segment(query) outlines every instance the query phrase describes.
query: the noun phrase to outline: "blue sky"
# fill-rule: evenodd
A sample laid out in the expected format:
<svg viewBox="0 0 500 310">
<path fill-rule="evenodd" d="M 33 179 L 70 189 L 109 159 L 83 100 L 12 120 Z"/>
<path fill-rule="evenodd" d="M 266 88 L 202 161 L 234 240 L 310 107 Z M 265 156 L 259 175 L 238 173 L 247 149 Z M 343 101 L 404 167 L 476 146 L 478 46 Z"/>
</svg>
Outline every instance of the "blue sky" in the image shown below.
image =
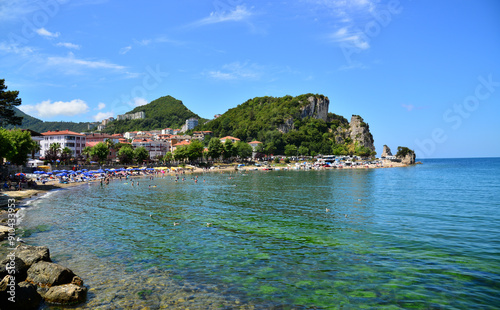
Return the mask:
<svg viewBox="0 0 500 310">
<path fill-rule="evenodd" d="M 44 120 L 94 121 L 121 114 L 164 95 L 172 95 L 201 117 L 210 118 L 254 97 L 319 93 L 330 97 L 330 111 L 350 119 L 352 114 L 360 114 L 370 126 L 379 155 L 385 143 L 395 150 L 400 144 L 415 149 L 420 158 L 500 156 L 500 1 L 484 0 L 431 1 L 423 0 L 298 0 L 294 1 L 196 0 L 173 1 L 89 0 L 0 0 L 0 76 L 11 90 L 19 90 L 24 112 Z"/>
</svg>

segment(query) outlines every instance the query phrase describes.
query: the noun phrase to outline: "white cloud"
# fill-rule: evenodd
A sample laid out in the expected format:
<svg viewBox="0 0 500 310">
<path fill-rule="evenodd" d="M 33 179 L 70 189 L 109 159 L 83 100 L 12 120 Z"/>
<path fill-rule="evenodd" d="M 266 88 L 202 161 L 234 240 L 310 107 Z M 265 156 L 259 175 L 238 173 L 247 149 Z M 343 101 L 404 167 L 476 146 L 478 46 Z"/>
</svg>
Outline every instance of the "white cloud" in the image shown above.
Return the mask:
<svg viewBox="0 0 500 310">
<path fill-rule="evenodd" d="M 119 54 L 123 54 L 121 55 L 128 53 L 132 48 L 132 46 L 125 46 L 127 47 L 122 47 L 124 48 L 120 49 Z"/>
<path fill-rule="evenodd" d="M 26 0 L 14 0 L 4 1 L 2 0 L 0 7 L 0 20 L 3 21 L 17 20 L 18 19 L 25 15 L 33 12 L 40 8 L 34 1 Z"/>
<path fill-rule="evenodd" d="M 262 69 L 259 65 L 253 64 L 244 63 L 236 62 L 231 63 L 223 65 L 221 70 L 214 70 L 206 72 L 205 75 L 218 80 L 226 80 L 249 79 L 259 79 L 262 74 Z"/>
<path fill-rule="evenodd" d="M 99 103 L 98 106 L 98 108 L 96 109 L 100 110 L 104 109 L 106 106 L 106 104 L 104 103 Z"/>
<path fill-rule="evenodd" d="M 35 105 L 21 105 L 20 108 L 22 111 L 28 114 L 36 113 L 36 116 L 49 118 L 55 116 L 61 115 L 68 116 L 73 116 L 84 113 L 88 112 L 89 108 L 85 101 L 79 99 L 75 99 L 67 102 L 57 101 L 52 103 L 50 99 L 42 102 Z"/>
<path fill-rule="evenodd" d="M 104 61 L 85 60 L 76 58 L 73 53 L 69 53 L 67 57 L 48 57 L 46 62 L 48 66 L 58 67 L 66 73 L 69 74 L 77 74 L 81 73 L 78 69 L 106 69 L 118 71 L 123 71 L 126 67 Z"/>
<path fill-rule="evenodd" d="M 78 49 L 76 50 L 80 49 L 80 46 L 76 44 L 65 42 L 59 42 L 61 43 L 57 43 L 56 45 L 61 47 L 65 47 L 71 49 Z"/>
<path fill-rule="evenodd" d="M 200 26 L 219 23 L 226 22 L 233 22 L 244 21 L 250 18 L 253 14 L 243 5 L 237 5 L 233 10 L 226 12 L 212 12 L 209 16 L 191 24 L 191 26 Z"/>
<path fill-rule="evenodd" d="M 335 32 L 328 36 L 334 42 L 341 44 L 346 44 L 351 46 L 360 50 L 366 50 L 370 48 L 369 37 L 360 29 L 365 29 L 367 23 L 374 20 L 373 14 L 381 4 L 379 0 L 306 0 L 307 3 L 315 5 L 316 10 L 326 13 L 329 17 L 333 17 Z"/>
<path fill-rule="evenodd" d="M 133 101 L 129 103 L 130 106 L 135 107 L 136 107 L 148 104 L 148 101 L 146 99 L 138 97 L 136 97 L 131 100 Z"/>
<path fill-rule="evenodd" d="M 41 36 L 51 38 L 55 38 L 59 37 L 60 33 L 59 32 L 55 33 L 53 33 L 49 31 L 44 28 L 40 28 L 36 30 L 36 33 L 40 35 Z"/>
<path fill-rule="evenodd" d="M 93 120 L 97 122 L 114 116 L 113 112 L 100 112 L 93 116 L 92 115 Z"/>
<path fill-rule="evenodd" d="M 368 49 L 370 47 L 369 43 L 366 39 L 366 36 L 362 32 L 354 30 L 354 32 L 347 27 L 343 27 L 331 35 L 331 39 L 336 42 L 349 44 L 359 49 L 364 50 Z"/>
<path fill-rule="evenodd" d="M 27 46 L 23 47 L 15 43 L 10 43 L 0 42 L 0 51 L 2 52 L 15 54 L 22 55 L 26 55 L 30 54 L 34 52 L 33 48 Z"/>
</svg>

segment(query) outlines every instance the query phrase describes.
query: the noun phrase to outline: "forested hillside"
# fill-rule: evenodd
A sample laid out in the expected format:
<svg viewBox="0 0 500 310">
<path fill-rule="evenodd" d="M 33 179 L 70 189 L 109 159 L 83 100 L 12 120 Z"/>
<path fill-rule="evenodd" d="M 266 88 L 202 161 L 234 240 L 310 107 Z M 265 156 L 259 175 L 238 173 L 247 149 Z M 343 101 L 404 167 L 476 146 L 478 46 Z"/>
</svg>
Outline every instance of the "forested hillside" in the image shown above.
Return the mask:
<svg viewBox="0 0 500 310">
<path fill-rule="evenodd" d="M 145 105 L 137 107 L 126 114 L 134 113 L 142 111 L 145 112 L 146 119 L 134 120 L 117 120 L 110 123 L 103 132 L 109 133 L 123 133 L 129 131 L 151 130 L 169 128 L 179 128 L 184 124 L 186 120 L 193 117 L 199 119 L 200 117 L 188 109 L 181 101 L 176 99 L 171 96 L 163 96 Z"/>
<path fill-rule="evenodd" d="M 352 131 L 349 121 L 343 117 L 332 113 L 326 113 L 329 103 L 328 98 L 322 95 L 305 94 L 295 97 L 290 96 L 280 97 L 259 97 L 249 100 L 235 108 L 229 110 L 220 117 L 202 126 L 198 126 L 195 130 L 209 130 L 214 132 L 214 136 L 219 137 L 230 135 L 247 142 L 257 140 L 264 143 L 264 152 L 271 154 L 298 154 L 305 155 L 328 154 L 350 154 L 369 155 L 375 150 L 360 143 L 365 137 L 359 134 L 355 137 L 349 136 Z M 369 130 L 367 124 L 363 123 L 368 131 Z M 369 131 L 368 136 L 373 140 Z"/>
<path fill-rule="evenodd" d="M 22 125 L 18 126 L 12 126 L 12 125 L 5 127 L 8 129 L 14 128 L 29 129 L 40 133 L 45 132 L 51 130 L 68 130 L 76 132 L 82 132 L 88 130 L 88 122 L 81 122 L 77 123 L 73 122 L 46 122 L 31 116 L 14 107 L 15 115 L 23 117 Z"/>
</svg>

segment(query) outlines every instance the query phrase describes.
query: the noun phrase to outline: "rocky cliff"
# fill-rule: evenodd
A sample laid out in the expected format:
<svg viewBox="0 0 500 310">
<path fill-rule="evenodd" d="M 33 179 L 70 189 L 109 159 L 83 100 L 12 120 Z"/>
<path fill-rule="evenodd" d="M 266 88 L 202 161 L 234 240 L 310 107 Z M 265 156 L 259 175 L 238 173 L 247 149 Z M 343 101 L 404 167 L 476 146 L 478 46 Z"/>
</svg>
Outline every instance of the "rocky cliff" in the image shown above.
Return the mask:
<svg viewBox="0 0 500 310">
<path fill-rule="evenodd" d="M 301 108 L 301 118 L 312 117 L 312 118 L 321 119 L 326 122 L 328 117 L 329 101 L 328 97 L 321 97 L 311 96 L 307 98 L 309 104 Z"/>
<path fill-rule="evenodd" d="M 311 95 L 307 99 L 308 104 L 301 107 L 300 110 L 300 119 L 303 119 L 309 117 L 322 120 L 326 122 L 328 119 L 329 101 L 328 97 L 320 97 Z M 280 132 L 285 134 L 294 129 L 295 129 L 294 122 L 294 117 L 286 118 L 283 123 L 278 125 L 277 128 Z"/>
<path fill-rule="evenodd" d="M 390 149 L 387 145 L 384 145 L 383 148 L 382 155 L 381 153 L 381 158 L 386 158 L 384 157 L 392 156 L 392 153 Z"/>
<path fill-rule="evenodd" d="M 353 145 L 358 146 L 365 147 L 375 152 L 374 140 L 372 135 L 370 132 L 368 124 L 364 122 L 363 118 L 357 115 L 353 115 L 350 122 L 348 127 L 337 127 L 335 134 L 335 143 L 339 144 L 343 144 L 350 141 Z"/>
</svg>

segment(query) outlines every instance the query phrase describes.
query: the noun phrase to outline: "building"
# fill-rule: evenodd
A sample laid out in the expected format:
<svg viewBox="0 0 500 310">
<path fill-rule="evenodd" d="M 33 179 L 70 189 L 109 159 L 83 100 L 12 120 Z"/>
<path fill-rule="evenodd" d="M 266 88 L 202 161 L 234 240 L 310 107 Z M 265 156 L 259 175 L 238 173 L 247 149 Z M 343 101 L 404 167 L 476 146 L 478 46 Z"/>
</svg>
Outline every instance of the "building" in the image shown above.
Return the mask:
<svg viewBox="0 0 500 310">
<path fill-rule="evenodd" d="M 257 147 L 263 143 L 259 141 L 251 141 L 253 142 L 249 142 L 249 144 L 252 148 L 255 153 Z"/>
<path fill-rule="evenodd" d="M 107 126 L 110 122 L 114 121 L 114 118 L 113 117 L 109 117 L 109 118 L 102 120 L 101 124 L 104 126 Z"/>
<path fill-rule="evenodd" d="M 126 132 L 123 136 L 125 137 L 123 138 L 129 139 L 133 139 L 137 136 L 138 132 L 139 131 L 136 131 L 132 132 Z"/>
<path fill-rule="evenodd" d="M 112 147 L 109 151 L 107 158 L 108 160 L 113 161 L 111 160 L 116 160 L 117 154 L 117 150 L 113 148 Z M 93 147 L 99 143 L 103 142 L 102 141 L 98 141 L 88 142 L 87 140 L 86 145 L 86 147 Z"/>
<path fill-rule="evenodd" d="M 166 129 L 162 129 L 161 132 L 162 135 L 170 135 L 174 134 L 174 129 L 170 128 L 164 128 Z"/>
<path fill-rule="evenodd" d="M 145 112 L 141 111 L 136 113 L 130 114 L 118 115 L 117 118 L 118 122 L 120 120 L 127 120 L 144 119 L 145 117 Z"/>
<path fill-rule="evenodd" d="M 225 136 L 227 137 L 220 138 L 220 140 L 223 144 L 224 142 L 225 144 L 226 140 L 231 140 L 233 144 L 234 143 L 238 141 L 240 141 L 240 139 L 230 136 Z"/>
<path fill-rule="evenodd" d="M 252 148 L 252 158 L 256 158 L 257 152 L 257 150 L 256 152 L 258 146 L 263 144 L 261 143 L 263 142 L 258 141 L 254 140 L 256 141 L 249 142 L 249 144 Z"/>
<path fill-rule="evenodd" d="M 190 141 L 183 140 L 183 141 L 177 143 L 172 145 L 172 152 L 174 152 L 178 147 L 187 146 L 190 144 Z"/>
<path fill-rule="evenodd" d="M 43 142 L 42 140 L 40 144 L 41 148 L 40 154 L 41 153 L 43 157 L 49 149 L 51 144 L 55 143 L 59 143 L 62 149 L 68 147 L 72 152 L 72 156 L 75 157 L 81 155 L 86 143 L 86 135 L 78 133 L 67 130 L 62 131 L 56 130 L 54 131 L 49 131 L 41 134 L 44 136 Z"/>
<path fill-rule="evenodd" d="M 198 119 L 194 118 L 190 118 L 189 120 L 188 118 L 183 126 L 182 125 L 181 132 L 185 132 L 189 130 L 194 129 L 198 124 Z"/>
<path fill-rule="evenodd" d="M 117 136 L 108 134 L 94 133 L 86 135 L 86 146 L 90 146 L 87 144 L 95 142 L 105 142 L 106 140 L 110 140 L 114 143 L 119 143 L 119 138 L 120 140 L 121 136 Z"/>
<path fill-rule="evenodd" d="M 163 157 L 167 152 L 168 148 L 168 144 L 165 142 L 157 140 L 156 141 L 151 139 L 134 139 L 131 145 L 135 148 L 140 147 L 144 147 L 149 153 L 149 155 L 150 159 L 154 159 L 158 157 L 159 156 Z"/>
<path fill-rule="evenodd" d="M 210 137 L 214 134 L 210 131 L 194 131 L 193 134 L 193 139 L 197 139 L 203 141 L 205 138 L 205 136 L 210 136 Z"/>
</svg>

